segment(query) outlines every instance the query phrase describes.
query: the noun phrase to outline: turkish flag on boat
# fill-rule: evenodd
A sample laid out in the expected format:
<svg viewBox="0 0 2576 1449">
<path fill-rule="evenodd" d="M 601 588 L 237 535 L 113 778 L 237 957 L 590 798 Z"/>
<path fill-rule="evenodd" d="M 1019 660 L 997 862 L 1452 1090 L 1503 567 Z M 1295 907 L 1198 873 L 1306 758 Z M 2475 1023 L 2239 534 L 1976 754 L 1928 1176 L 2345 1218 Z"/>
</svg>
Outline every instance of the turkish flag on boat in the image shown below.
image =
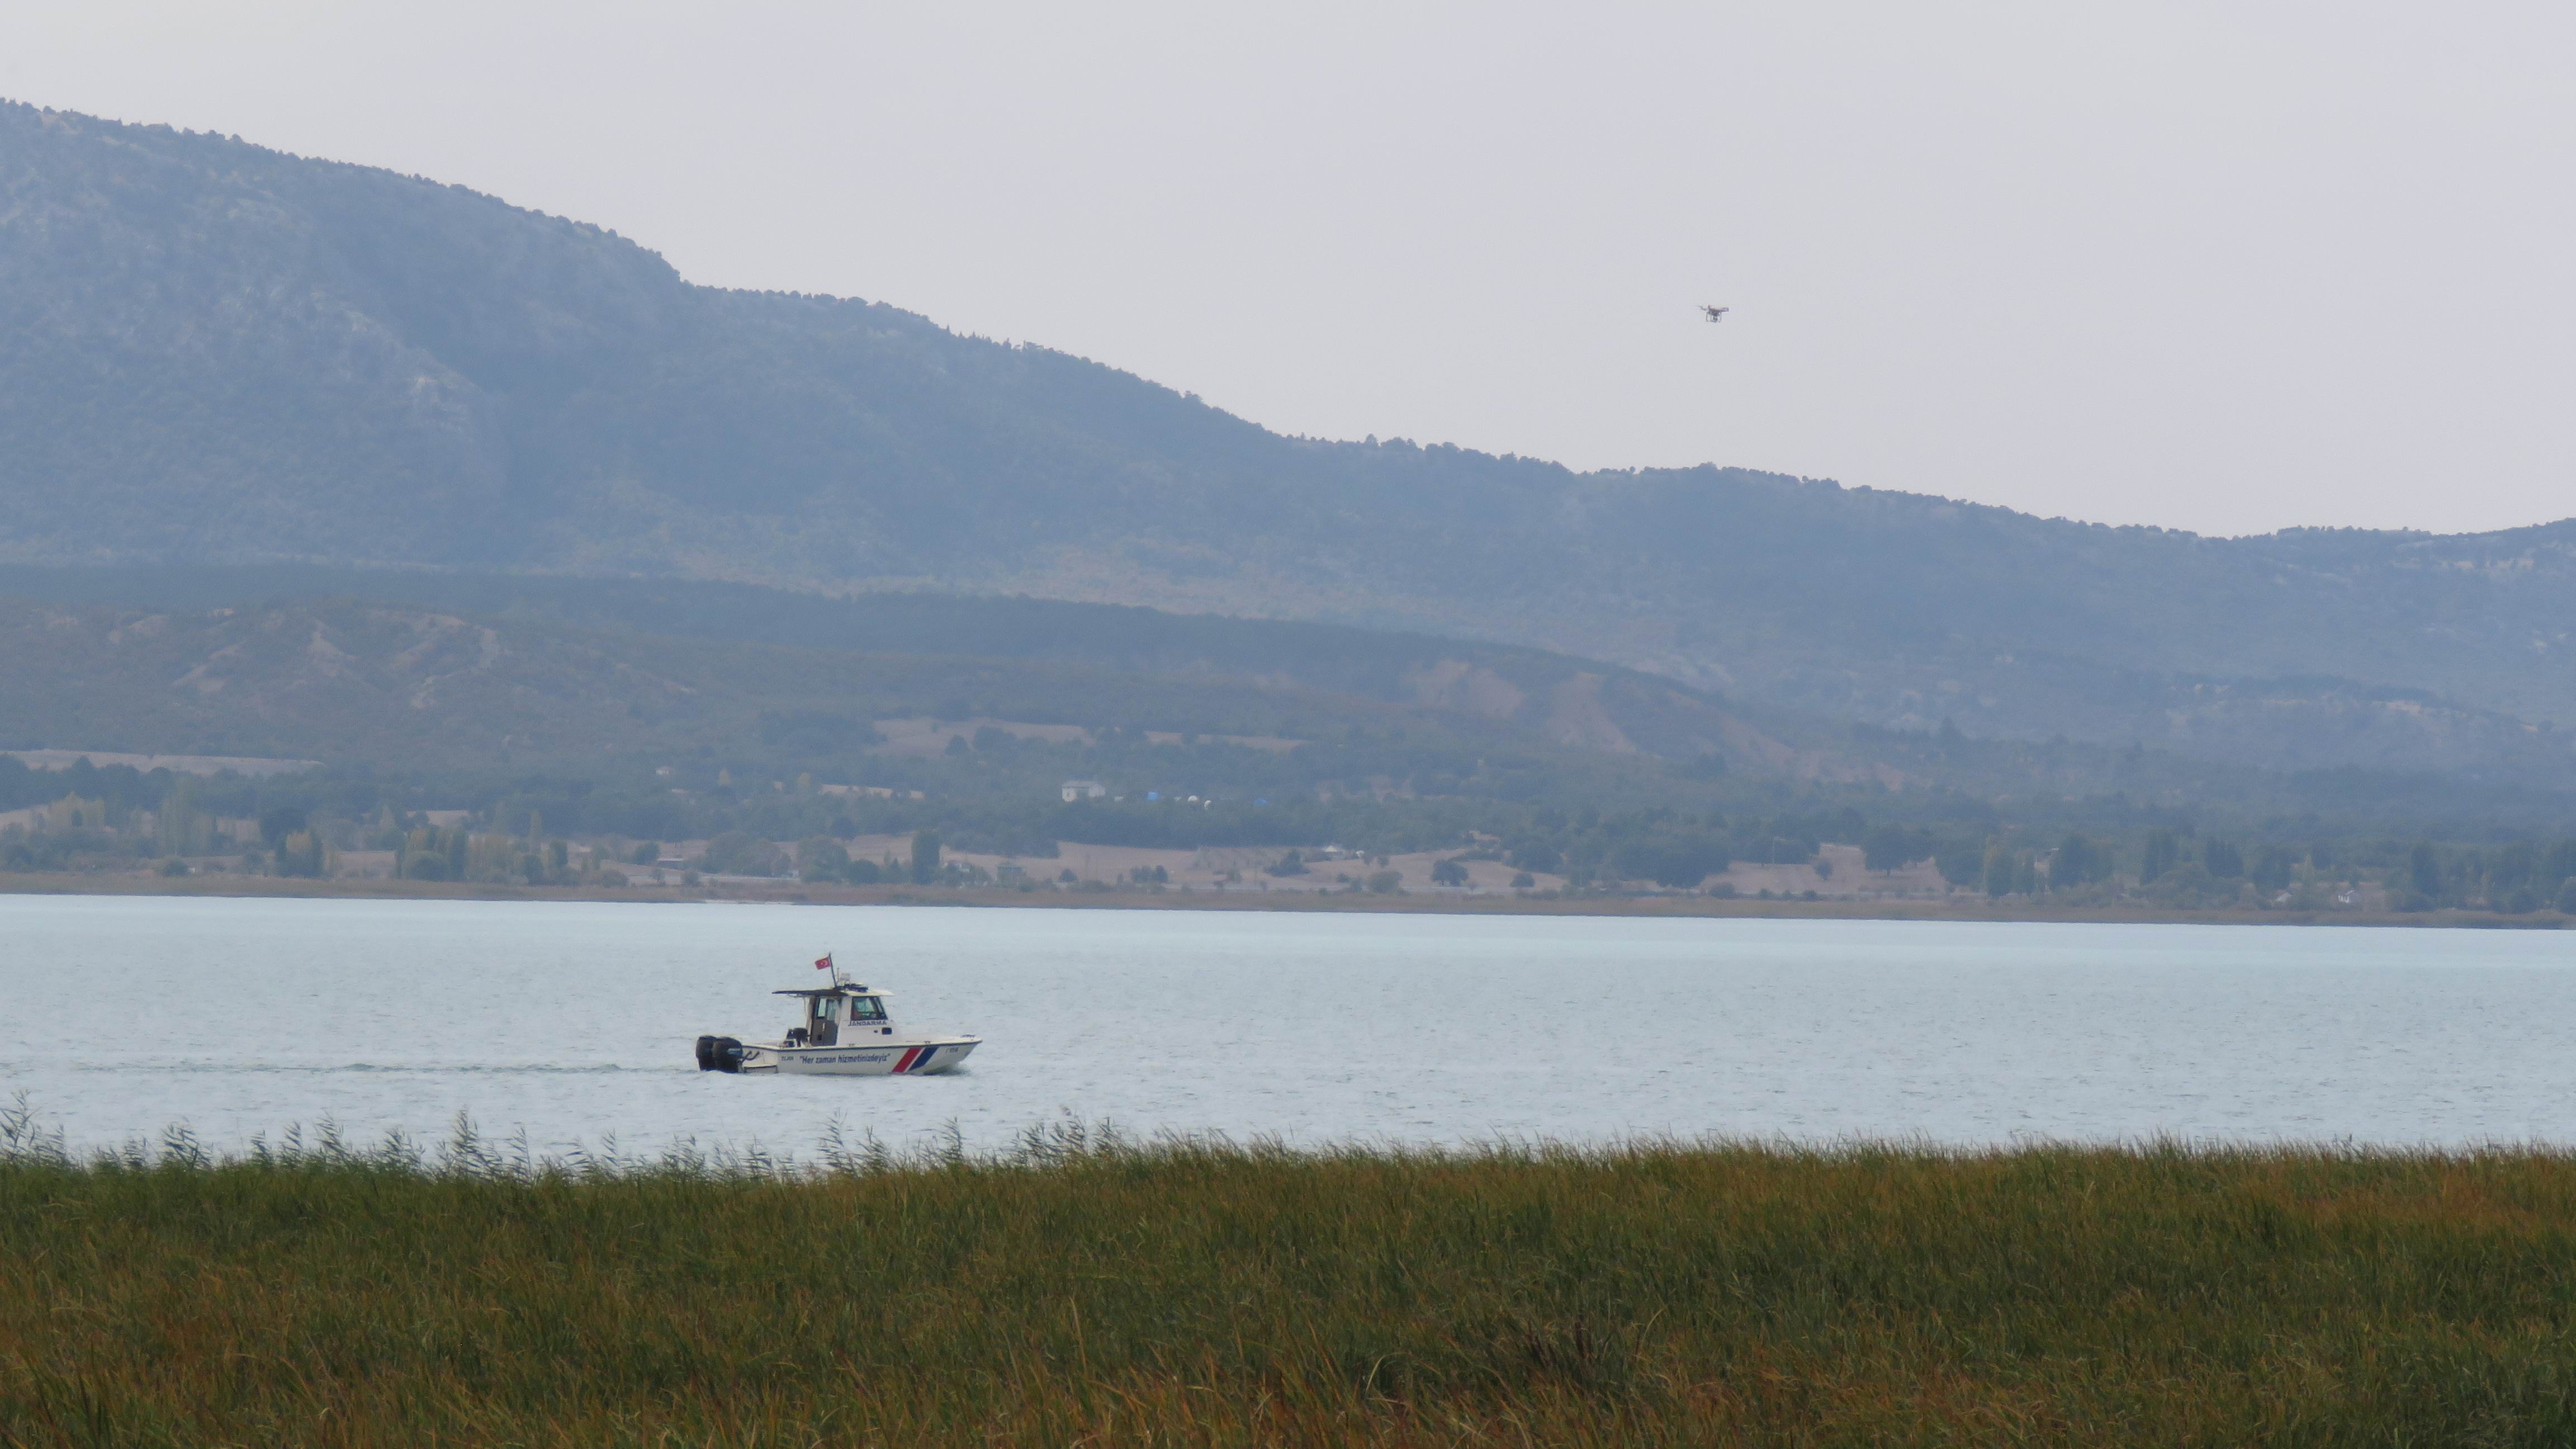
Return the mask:
<svg viewBox="0 0 2576 1449">
<path fill-rule="evenodd" d="M 815 969 L 826 970 L 831 969 L 833 962 L 832 954 L 828 954 L 814 962 Z"/>
</svg>

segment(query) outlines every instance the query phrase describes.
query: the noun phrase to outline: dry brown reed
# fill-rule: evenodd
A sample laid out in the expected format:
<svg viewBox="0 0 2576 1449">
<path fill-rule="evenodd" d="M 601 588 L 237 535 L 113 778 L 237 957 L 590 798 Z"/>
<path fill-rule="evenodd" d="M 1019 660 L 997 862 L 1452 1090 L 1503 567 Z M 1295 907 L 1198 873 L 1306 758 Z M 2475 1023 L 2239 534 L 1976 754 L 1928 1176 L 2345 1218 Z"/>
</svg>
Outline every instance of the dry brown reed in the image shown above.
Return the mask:
<svg viewBox="0 0 2576 1449">
<path fill-rule="evenodd" d="M 464 1136 L 437 1152 L 294 1141 L 218 1162 L 185 1140 L 81 1159 L 26 1126 L 0 1140 L 0 1442 L 12 1445 L 1640 1445 L 2562 1445 L 2576 1442 L 2576 1159 L 2543 1149 L 2446 1153 L 2045 1147 L 1993 1152 L 1662 1144 L 1428 1152 L 1126 1142 L 1068 1127 L 1035 1133 L 1013 1154 L 896 1154 L 831 1142 L 811 1165 L 705 1157 L 547 1163 Z"/>
</svg>

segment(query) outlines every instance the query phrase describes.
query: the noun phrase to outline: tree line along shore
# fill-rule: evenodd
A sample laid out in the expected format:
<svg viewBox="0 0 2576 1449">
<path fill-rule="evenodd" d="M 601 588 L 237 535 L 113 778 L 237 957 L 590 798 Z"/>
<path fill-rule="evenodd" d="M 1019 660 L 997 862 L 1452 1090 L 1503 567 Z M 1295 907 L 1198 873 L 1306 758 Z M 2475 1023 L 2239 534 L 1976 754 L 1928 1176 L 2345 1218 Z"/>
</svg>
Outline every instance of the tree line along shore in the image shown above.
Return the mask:
<svg viewBox="0 0 2576 1449">
<path fill-rule="evenodd" d="M 2576 1161 L 2561 1153 L 2039 1147 L 1993 1151 L 1668 1144 L 1418 1151 L 1128 1142 L 1062 1125 L 995 1156 L 832 1143 L 806 1165 L 761 1159 L 534 1162 L 464 1136 L 435 1151 L 286 1140 L 219 1162 L 185 1139 L 84 1159 L 23 1131 L 0 1166 L 0 1441 L 13 1445 L 1022 1443 L 1403 1445 L 1532 1444 L 2552 1445 L 2576 1441 Z"/>
<path fill-rule="evenodd" d="M 1332 898 L 1426 897 L 1464 903 L 1538 899 L 1590 910 L 1602 901 L 1795 902 L 2036 914 L 2240 914 L 2363 919 L 2471 914 L 2541 921 L 2576 913 L 2576 838 L 2336 833 L 2294 819 L 2224 831 L 2166 811 L 2097 809 L 2098 824 L 1910 817 L 1924 802 L 1881 799 L 1874 817 L 1852 803 L 1727 810 L 1627 802 L 1610 807 L 1436 797 L 1249 800 L 1078 797 L 1033 802 L 784 782 L 738 784 L 728 775 L 629 793 L 547 778 L 442 785 L 323 770 L 255 777 L 114 766 L 31 769 L 0 755 L 0 889 L 37 889 L 37 878 L 220 880 L 235 891 L 274 891 L 285 881 L 470 885 L 572 890 L 874 888 L 975 892 Z"/>
<path fill-rule="evenodd" d="M 1820 900 L 1693 896 L 1396 894 L 1157 890 L 1132 886 L 1083 891 L 977 887 L 852 886 L 832 883 L 723 881 L 601 888 L 582 885 L 289 878 L 219 875 L 174 879 L 147 874 L 0 874 L 0 895 L 101 895 L 296 899 L 604 901 L 675 904 L 708 902 L 1100 910 L 1198 910 L 1679 918 L 2209 924 L 2546 930 L 2576 927 L 2576 916 L 2554 910 L 2505 915 L 2482 909 L 2411 911 L 2276 908 L 2172 909 L 2145 903 L 2080 905 L 2046 900 L 2028 902 L 1959 895 L 1939 900 Z"/>
</svg>

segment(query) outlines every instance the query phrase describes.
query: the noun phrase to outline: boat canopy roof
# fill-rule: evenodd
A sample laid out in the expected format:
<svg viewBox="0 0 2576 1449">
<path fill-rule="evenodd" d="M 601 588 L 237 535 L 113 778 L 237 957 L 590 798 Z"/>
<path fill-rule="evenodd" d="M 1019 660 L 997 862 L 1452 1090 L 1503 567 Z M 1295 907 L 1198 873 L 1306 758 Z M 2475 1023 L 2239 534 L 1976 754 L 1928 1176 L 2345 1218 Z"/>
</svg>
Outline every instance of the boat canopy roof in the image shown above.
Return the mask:
<svg viewBox="0 0 2576 1449">
<path fill-rule="evenodd" d="M 882 997 L 885 993 L 857 983 L 846 983 L 833 986 L 814 988 L 782 989 L 773 991 L 773 994 L 803 997 L 817 997 L 851 995 L 865 995 Z"/>
</svg>

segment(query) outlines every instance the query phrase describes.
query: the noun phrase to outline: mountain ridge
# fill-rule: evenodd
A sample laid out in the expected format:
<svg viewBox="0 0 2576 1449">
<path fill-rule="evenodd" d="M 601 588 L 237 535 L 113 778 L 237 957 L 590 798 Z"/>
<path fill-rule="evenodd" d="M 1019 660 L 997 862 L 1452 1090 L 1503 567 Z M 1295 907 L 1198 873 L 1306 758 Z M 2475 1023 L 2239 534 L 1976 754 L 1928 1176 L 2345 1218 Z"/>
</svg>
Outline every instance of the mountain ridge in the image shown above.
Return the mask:
<svg viewBox="0 0 2576 1449">
<path fill-rule="evenodd" d="M 883 303 L 695 287 L 640 243 L 455 187 L 195 134 L 121 124 L 0 104 L 0 322 L 26 341 L 0 362 L 0 560 L 70 563 L 297 560 L 730 580 L 838 594 L 915 588 L 1049 597 L 1425 631 L 1601 658 L 1751 701 L 1898 729 L 2161 744 L 2206 710 L 2210 681 L 2340 680 L 2292 702 L 2322 718 L 2381 691 L 2421 691 L 2477 717 L 2576 725 L 2576 519 L 2476 535 L 2309 528 L 2238 539 L 2046 519 L 1985 505 L 1714 466 L 1585 472 L 1452 446 L 1285 438 L 1164 387 L 1061 352 L 958 336 Z"/>
</svg>

